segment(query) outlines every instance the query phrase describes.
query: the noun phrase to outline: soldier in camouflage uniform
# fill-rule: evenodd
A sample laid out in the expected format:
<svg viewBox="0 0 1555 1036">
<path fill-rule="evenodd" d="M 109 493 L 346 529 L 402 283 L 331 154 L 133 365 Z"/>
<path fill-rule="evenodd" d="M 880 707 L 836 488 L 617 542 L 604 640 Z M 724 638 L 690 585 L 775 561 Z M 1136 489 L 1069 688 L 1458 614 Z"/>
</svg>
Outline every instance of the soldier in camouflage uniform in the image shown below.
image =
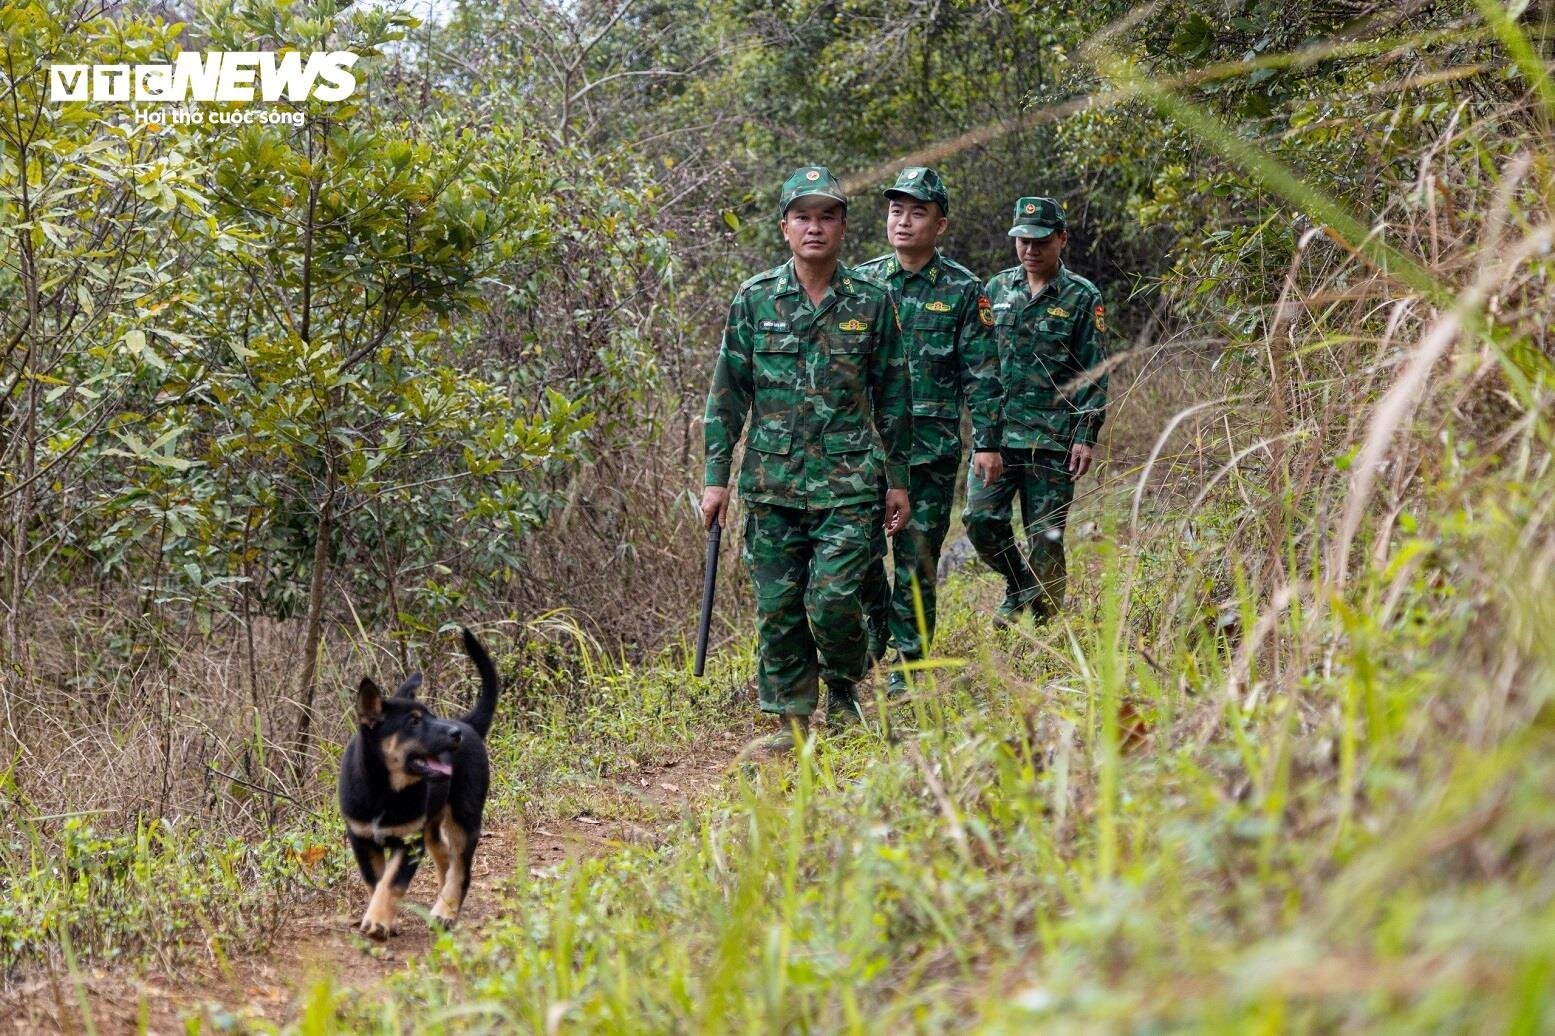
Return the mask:
<svg viewBox="0 0 1555 1036">
<path fill-rule="evenodd" d="M 779 224 L 794 257 L 784 265 L 753 277 L 740 287 L 730 308 L 706 406 L 704 524 L 725 515 L 733 451 L 750 416 L 739 489 L 747 507 L 744 547 L 757 601 L 759 701 L 762 711 L 794 718 L 793 725 L 769 743 L 772 748 L 789 748 L 817 706 L 820 680 L 828 685 L 827 726 L 847 726 L 859 720 L 855 686 L 867 669 L 861 586 L 874 552 L 874 528 L 882 522 L 893 536 L 907 521 L 911 440 L 910 379 L 890 293 L 837 263 L 846 222 L 846 198 L 830 171 L 812 165 L 795 171 L 782 186 Z M 882 515 L 881 480 L 890 485 Z"/>
<path fill-rule="evenodd" d="M 1016 201 L 1012 230 L 1019 265 L 996 274 L 985 288 L 991 303 L 1006 395 L 1004 413 L 1004 474 L 987 487 L 970 480 L 964 520 L 970 539 L 983 560 L 1006 579 L 1007 594 L 995 614 L 996 625 L 1011 624 L 1029 609 L 1041 621 L 1062 607 L 1066 578 L 1062 536 L 1075 482 L 1088 471 L 1105 407 L 1106 377 L 1103 371 L 1105 315 L 1100 293 L 1091 282 L 1070 272 L 1060 259 L 1067 240 L 1066 217 L 1057 200 L 1029 196 Z M 1023 555 L 1011 533 L 1012 501 L 1019 495 L 1028 551 Z"/>
<path fill-rule="evenodd" d="M 888 200 L 886 232 L 894 251 L 858 266 L 858 271 L 891 289 L 897 304 L 912 375 L 914 433 L 909 484 L 912 512 L 908 526 L 892 547 L 894 586 L 886 580 L 883 533 L 876 538 L 880 559 L 872 565 L 865 592 L 872 656 L 883 654 L 885 641 L 893 642 L 902 661 L 922 659 L 935 630 L 937 569 L 941 549 L 949 527 L 961 457 L 960 416 L 964 398 L 970 411 L 974 454 L 971 478 L 980 484 L 994 483 L 1002 472 L 999 357 L 992 333 L 994 319 L 980 279 L 965 267 L 942 255 L 935 245 L 948 226 L 948 191 L 937 171 L 923 167 L 909 167 L 883 193 Z M 907 677 L 901 669 L 891 670 L 888 687 L 893 695 L 906 691 Z M 923 618 L 921 634 L 914 585 Z"/>
</svg>

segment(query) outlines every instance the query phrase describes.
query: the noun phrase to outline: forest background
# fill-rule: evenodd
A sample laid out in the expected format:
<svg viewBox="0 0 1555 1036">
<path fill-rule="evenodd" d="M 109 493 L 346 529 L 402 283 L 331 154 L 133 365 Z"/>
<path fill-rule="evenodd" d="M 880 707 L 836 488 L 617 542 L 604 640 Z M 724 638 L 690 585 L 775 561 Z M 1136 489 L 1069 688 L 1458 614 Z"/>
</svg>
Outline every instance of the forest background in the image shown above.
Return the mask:
<svg viewBox="0 0 1555 1036">
<path fill-rule="evenodd" d="M 1506 779 L 1487 832 L 1513 811 L 1527 826 L 1496 836 L 1493 860 L 1448 838 L 1449 871 L 1527 875 L 1554 852 L 1549 824 L 1506 804 L 1552 788 L 1523 767 L 1549 735 L 1549 604 L 1548 461 L 1549 11 L 1490 0 L 1039 4 L 943 2 L 448 2 L 423 21 L 385 4 L 224 0 L 186 5 L 5 0 L 0 36 L 0 801 L 18 822 L 0 835 L 0 975 L 11 979 L 73 947 L 85 957 L 170 951 L 206 920 L 104 911 L 104 896 L 136 900 L 136 859 L 204 860 L 176 881 L 216 881 L 232 921 L 270 917 L 310 880 L 323 803 L 360 669 L 458 669 L 443 633 L 467 621 L 494 632 L 523 700 L 506 704 L 515 723 L 576 722 L 599 705 L 595 666 L 682 666 L 700 581 L 700 416 L 720 324 L 739 281 L 784 259 L 774 213 L 777 184 L 798 163 L 828 164 L 852 191 L 846 259 L 884 252 L 879 190 L 902 164 L 934 164 L 952 189 L 946 252 L 986 277 L 1013 262 L 1005 229 L 1016 194 L 1054 194 L 1069 206 L 1071 267 L 1099 284 L 1109 305 L 1114 406 L 1080 535 L 1111 590 L 1092 596 L 1072 645 L 1113 697 L 1091 725 L 1103 871 L 1117 866 L 1117 756 L 1133 721 L 1232 757 L 1226 793 L 1262 819 L 1238 833 L 1265 868 L 1303 773 L 1323 777 L 1309 805 L 1335 841 L 1316 874 L 1357 853 L 1371 807 L 1398 817 L 1430 812 L 1406 795 L 1430 731 L 1503 763 L 1465 801 Z M 135 127 L 120 106 L 50 103 L 47 64 L 164 60 L 178 49 L 348 50 L 363 55 L 348 103 L 306 102 L 304 127 Z M 727 577 L 715 640 L 749 647 L 744 577 Z M 1521 973 L 1531 990 L 1555 963 L 1547 938 Z"/>
</svg>

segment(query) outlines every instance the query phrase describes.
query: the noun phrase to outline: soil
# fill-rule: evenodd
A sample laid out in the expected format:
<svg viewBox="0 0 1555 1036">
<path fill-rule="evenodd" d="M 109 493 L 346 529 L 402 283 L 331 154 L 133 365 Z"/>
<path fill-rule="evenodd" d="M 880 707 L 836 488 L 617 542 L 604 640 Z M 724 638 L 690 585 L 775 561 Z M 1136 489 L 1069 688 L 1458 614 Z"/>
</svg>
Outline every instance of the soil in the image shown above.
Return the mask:
<svg viewBox="0 0 1555 1036">
<path fill-rule="evenodd" d="M 284 1025 L 296 1020 L 308 992 L 323 980 L 366 997 L 429 948 L 433 937 L 420 914 L 401 908 L 401 932 L 384 944 L 371 943 L 354 930 L 368 895 L 353 872 L 350 879 L 321 893 L 298 910 L 265 950 L 219 963 L 213 958 L 181 972 L 128 973 L 110 968 L 86 971 L 77 982 L 64 972 L 33 978 L 0 998 L 0 1033 L 180 1034 L 187 1031 L 186 1019 L 201 1018 L 206 1032 L 250 1021 Z M 627 845 L 656 842 L 722 781 L 754 731 L 738 730 L 696 742 L 679 753 L 610 775 L 619 794 L 640 801 L 648 822 L 599 819 L 585 814 L 504 827 L 500 822 L 484 831 L 475 856 L 471 889 L 455 936 L 479 932 L 503 907 L 500 886 L 523 865 L 535 880 L 544 880 L 569 858 L 603 855 Z M 421 868 L 407 893 L 405 905 L 427 907 L 435 897 L 433 867 Z"/>
</svg>

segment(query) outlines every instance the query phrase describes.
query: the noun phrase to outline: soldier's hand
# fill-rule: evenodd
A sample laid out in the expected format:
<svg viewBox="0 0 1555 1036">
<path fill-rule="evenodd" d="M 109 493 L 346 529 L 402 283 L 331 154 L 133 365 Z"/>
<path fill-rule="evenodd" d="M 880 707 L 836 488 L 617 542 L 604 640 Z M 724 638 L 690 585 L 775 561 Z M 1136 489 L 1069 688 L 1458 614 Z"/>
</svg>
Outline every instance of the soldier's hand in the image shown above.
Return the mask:
<svg viewBox="0 0 1555 1036">
<path fill-rule="evenodd" d="M 973 470 L 981 480 L 984 486 L 992 485 L 1002 474 L 1004 467 L 1001 453 L 995 449 L 991 451 L 979 451 L 974 454 L 973 463 Z"/>
<path fill-rule="evenodd" d="M 710 529 L 713 521 L 717 519 L 722 524 L 727 510 L 730 492 L 728 487 L 718 486 L 705 486 L 700 505 L 704 529 Z"/>
<path fill-rule="evenodd" d="M 1071 474 L 1072 480 L 1077 480 L 1087 473 L 1092 466 L 1093 456 L 1093 447 L 1087 444 L 1077 443 L 1072 446 L 1066 467 Z"/>
<path fill-rule="evenodd" d="M 910 503 L 907 489 L 892 489 L 887 491 L 885 501 L 885 529 L 889 535 L 894 536 L 904 529 L 910 517 Z"/>
</svg>

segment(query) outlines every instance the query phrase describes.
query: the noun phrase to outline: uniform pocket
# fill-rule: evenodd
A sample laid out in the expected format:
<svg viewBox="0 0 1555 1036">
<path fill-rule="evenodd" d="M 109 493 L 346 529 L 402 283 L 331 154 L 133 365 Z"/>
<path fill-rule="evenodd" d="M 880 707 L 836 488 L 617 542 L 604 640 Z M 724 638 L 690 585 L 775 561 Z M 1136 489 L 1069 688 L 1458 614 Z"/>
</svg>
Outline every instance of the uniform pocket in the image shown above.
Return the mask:
<svg viewBox="0 0 1555 1036">
<path fill-rule="evenodd" d="M 823 434 L 823 445 L 826 453 L 830 455 L 854 453 L 869 450 L 873 444 L 873 436 L 867 428 L 859 428 L 827 433 Z"/>
<path fill-rule="evenodd" d="M 914 331 L 928 334 L 949 333 L 955 331 L 955 319 L 953 315 L 931 314 L 920 314 L 913 322 L 912 327 Z"/>
<path fill-rule="evenodd" d="M 1028 405 L 1010 407 L 1006 415 L 1006 428 L 1017 428 L 1039 432 L 1058 443 L 1067 444 L 1073 435 L 1073 411 L 1065 406 Z"/>
<path fill-rule="evenodd" d="M 757 333 L 753 344 L 755 376 L 756 385 L 761 388 L 778 388 L 793 385 L 797 382 L 800 345 L 799 338 L 787 332 L 764 331 Z"/>
<path fill-rule="evenodd" d="M 1073 331 L 1074 323 L 1073 318 L 1060 318 L 1048 317 L 1039 322 L 1038 333 L 1051 339 L 1067 341 Z"/>
<path fill-rule="evenodd" d="M 828 351 L 835 354 L 850 355 L 868 354 L 873 346 L 874 336 L 867 331 L 858 333 L 833 332 L 828 335 Z"/>
<path fill-rule="evenodd" d="M 958 415 L 958 408 L 954 402 L 942 400 L 915 398 L 912 405 L 912 412 L 915 417 L 920 417 L 944 419 L 955 419 Z"/>
<path fill-rule="evenodd" d="M 789 332 L 763 331 L 756 334 L 754 345 L 754 352 L 762 353 L 796 354 L 799 350 L 799 339 Z"/>
<path fill-rule="evenodd" d="M 749 449 L 759 452 L 777 455 L 787 455 L 791 450 L 792 434 L 785 429 L 762 426 L 752 429 L 748 442 Z"/>
<path fill-rule="evenodd" d="M 1006 353 L 1014 346 L 1017 321 L 1017 314 L 1012 308 L 995 312 L 995 320 L 993 332 L 996 344 L 1001 351 Z"/>
</svg>

